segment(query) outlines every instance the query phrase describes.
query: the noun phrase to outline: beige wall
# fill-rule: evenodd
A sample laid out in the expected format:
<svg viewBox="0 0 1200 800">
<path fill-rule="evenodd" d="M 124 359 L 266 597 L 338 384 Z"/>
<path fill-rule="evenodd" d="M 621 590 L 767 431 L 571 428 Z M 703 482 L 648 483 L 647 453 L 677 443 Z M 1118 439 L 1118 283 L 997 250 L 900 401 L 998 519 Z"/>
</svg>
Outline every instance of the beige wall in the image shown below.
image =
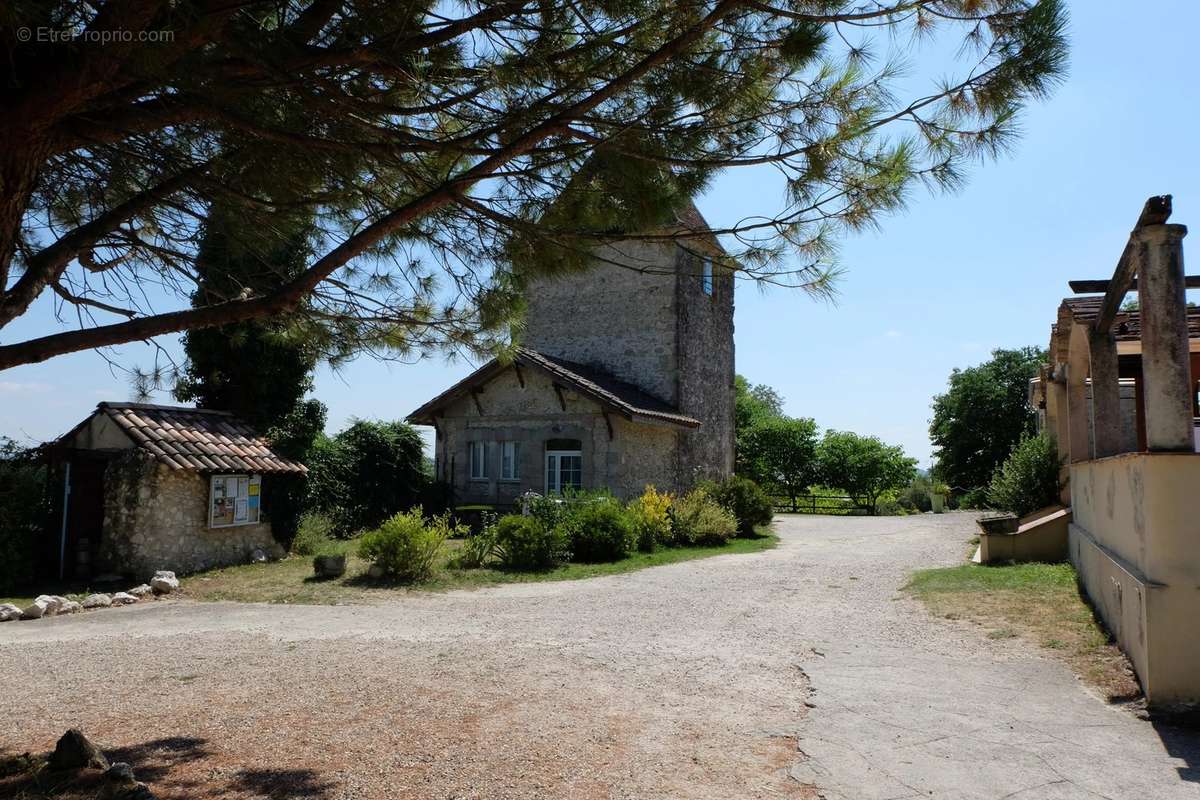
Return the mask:
<svg viewBox="0 0 1200 800">
<path fill-rule="evenodd" d="M 468 396 L 449 404 L 440 418 L 436 449 L 438 477 L 451 482 L 457 504 L 510 504 L 526 491 L 545 492 L 544 461 L 546 439 L 579 439 L 582 445 L 584 489 L 609 489 L 621 496 L 633 496 L 649 482 L 669 491 L 678 489 L 678 430 L 673 427 L 633 423 L 612 412 L 606 420 L 601 407 L 595 401 L 564 388 L 563 393 L 564 411 L 549 376 L 538 370 L 522 367 L 523 387 L 514 368 L 509 368 L 489 382 L 475 400 Z M 500 480 L 500 441 L 521 442 L 520 478 L 516 481 Z M 472 480 L 469 475 L 468 444 L 473 441 L 490 442 L 487 480 Z"/>
<path fill-rule="evenodd" d="M 147 580 L 157 569 L 188 573 L 221 566 L 248 562 L 253 549 L 262 549 L 269 557 L 283 557 L 283 548 L 274 540 L 269 522 L 221 528 L 208 528 L 209 477 L 195 472 L 174 469 L 152 462 L 136 452 L 114 460 L 105 473 L 104 518 L 100 558 L 105 569 Z"/>
<path fill-rule="evenodd" d="M 134 447 L 134 443 L 107 414 L 101 413 L 92 414 L 90 421 L 77 432 L 70 440 L 69 447 L 88 450 L 122 450 Z"/>
<path fill-rule="evenodd" d="M 1130 453 L 1071 465 L 1071 486 L 1074 521 L 1070 528 L 1070 554 L 1090 599 L 1133 663 L 1150 702 L 1157 705 L 1200 701 L 1200 566 L 1200 453 Z"/>
<path fill-rule="evenodd" d="M 1017 531 L 1010 533 L 991 533 L 981 529 L 980 540 L 980 563 L 1013 562 L 1060 562 L 1066 559 L 1068 554 L 1068 529 L 1072 513 L 1059 507 L 1051 507 L 1022 518 Z"/>
</svg>

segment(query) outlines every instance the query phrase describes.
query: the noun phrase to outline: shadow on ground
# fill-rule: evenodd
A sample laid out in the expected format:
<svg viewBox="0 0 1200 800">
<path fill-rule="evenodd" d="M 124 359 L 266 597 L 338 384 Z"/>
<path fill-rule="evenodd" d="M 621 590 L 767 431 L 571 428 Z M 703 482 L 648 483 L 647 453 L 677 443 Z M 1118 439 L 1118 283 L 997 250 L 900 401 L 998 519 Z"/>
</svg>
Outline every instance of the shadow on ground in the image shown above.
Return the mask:
<svg viewBox="0 0 1200 800">
<path fill-rule="evenodd" d="M 263 798 L 311 798 L 317 800 L 331 797 L 336 784 L 310 769 L 228 769 L 204 739 L 189 737 L 166 737 L 124 747 L 102 748 L 110 763 L 126 762 L 131 765 L 138 780 L 147 784 L 157 797 L 167 800 L 215 797 Z M 84 770 L 63 773 L 50 773 L 41 768 L 48 754 L 32 756 L 0 748 L 0 796 L 37 800 L 52 797 L 57 800 L 93 800 L 100 788 L 100 771 Z"/>
<path fill-rule="evenodd" d="M 1200 712 L 1192 712 L 1182 717 L 1165 720 L 1154 720 L 1152 724 L 1155 731 L 1161 740 L 1166 750 L 1172 757 L 1182 760 L 1184 764 L 1176 768 L 1181 780 L 1200 784 Z"/>
</svg>

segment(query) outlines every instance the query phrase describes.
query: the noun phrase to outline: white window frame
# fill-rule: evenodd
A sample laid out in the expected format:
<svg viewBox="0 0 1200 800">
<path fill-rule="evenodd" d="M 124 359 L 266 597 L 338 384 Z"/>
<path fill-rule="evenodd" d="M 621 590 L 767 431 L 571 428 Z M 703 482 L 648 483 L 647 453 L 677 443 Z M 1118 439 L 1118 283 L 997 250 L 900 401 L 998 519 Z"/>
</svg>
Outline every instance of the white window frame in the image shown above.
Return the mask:
<svg viewBox="0 0 1200 800">
<path fill-rule="evenodd" d="M 500 480 L 507 481 L 520 481 L 520 460 L 521 442 L 513 440 L 500 442 Z"/>
<path fill-rule="evenodd" d="M 711 257 L 704 257 L 702 264 L 702 288 L 705 294 L 713 297 L 714 291 L 713 262 Z"/>
<path fill-rule="evenodd" d="M 468 468 L 470 480 L 488 480 L 488 442 L 480 440 L 468 442 Z"/>
<path fill-rule="evenodd" d="M 544 464 L 545 494 L 550 495 L 562 495 L 561 479 L 562 475 L 562 457 L 579 457 L 580 485 L 576 488 L 582 488 L 583 468 L 582 450 L 546 450 Z M 554 458 L 554 482 L 551 481 L 551 458 Z"/>
<path fill-rule="evenodd" d="M 260 474 L 236 473 L 211 474 L 208 501 L 208 528 L 228 528 L 256 524 L 261 521 L 262 507 L 262 479 Z M 218 479 L 222 482 L 223 494 L 226 490 L 228 479 L 237 479 L 237 492 L 234 496 L 234 522 L 215 522 L 215 511 L 216 505 L 215 490 Z M 246 500 L 246 520 L 237 520 L 237 508 L 238 500 Z M 246 495 L 241 494 L 241 481 L 245 477 Z M 255 503 L 250 503 L 251 496 L 257 499 Z"/>
</svg>

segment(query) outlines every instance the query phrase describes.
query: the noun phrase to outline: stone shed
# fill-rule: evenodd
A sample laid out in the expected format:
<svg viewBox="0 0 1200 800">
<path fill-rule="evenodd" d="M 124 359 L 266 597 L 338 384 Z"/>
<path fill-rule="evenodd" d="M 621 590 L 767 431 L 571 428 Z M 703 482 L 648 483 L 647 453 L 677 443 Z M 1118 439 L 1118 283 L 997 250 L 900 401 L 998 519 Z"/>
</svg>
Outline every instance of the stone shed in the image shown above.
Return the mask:
<svg viewBox="0 0 1200 800">
<path fill-rule="evenodd" d="M 304 465 L 280 456 L 248 425 L 224 411 L 145 404 L 101 402 L 94 413 L 47 448 L 60 480 L 61 512 L 55 526 L 58 571 L 61 577 L 82 578 L 101 573 L 116 573 L 143 578 L 163 569 L 184 573 L 247 561 L 256 549 L 270 556 L 282 556 L 282 548 L 274 539 L 264 500 L 264 481 L 275 475 L 304 474 Z"/>
</svg>

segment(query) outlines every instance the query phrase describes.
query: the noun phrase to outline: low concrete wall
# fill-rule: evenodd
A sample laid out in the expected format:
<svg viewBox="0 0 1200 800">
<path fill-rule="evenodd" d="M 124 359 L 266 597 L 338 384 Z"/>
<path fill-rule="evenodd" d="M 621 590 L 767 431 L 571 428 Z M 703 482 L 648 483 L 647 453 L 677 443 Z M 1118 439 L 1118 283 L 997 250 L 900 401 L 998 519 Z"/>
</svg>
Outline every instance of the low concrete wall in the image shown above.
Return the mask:
<svg viewBox="0 0 1200 800">
<path fill-rule="evenodd" d="M 990 531 L 981 521 L 980 548 L 980 563 L 1009 562 L 1060 562 L 1066 560 L 1068 553 L 1068 526 L 1071 520 L 1071 510 L 1060 507 L 1049 507 L 1015 521 L 1016 531 Z"/>
<path fill-rule="evenodd" d="M 1200 702 L 1200 567 L 1200 453 L 1130 453 L 1071 465 L 1071 486 L 1074 521 L 1069 530 L 1069 553 L 1090 599 L 1133 664 L 1150 704 L 1159 705 Z"/>
</svg>

